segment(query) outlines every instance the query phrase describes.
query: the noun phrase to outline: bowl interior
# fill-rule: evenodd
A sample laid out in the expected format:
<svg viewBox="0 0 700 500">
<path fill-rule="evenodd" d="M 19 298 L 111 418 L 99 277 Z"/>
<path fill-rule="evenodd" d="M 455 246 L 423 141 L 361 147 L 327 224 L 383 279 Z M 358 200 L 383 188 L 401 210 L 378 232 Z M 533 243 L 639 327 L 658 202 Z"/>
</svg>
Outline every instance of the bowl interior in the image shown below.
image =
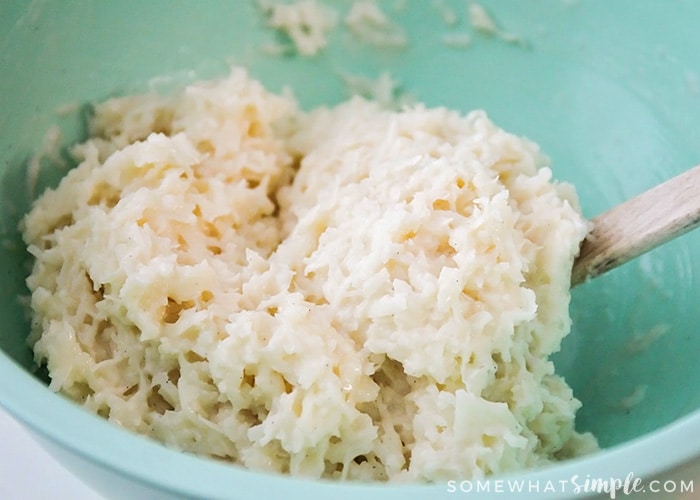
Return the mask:
<svg viewBox="0 0 700 500">
<path fill-rule="evenodd" d="M 700 61 L 688 40 L 698 39 L 694 20 L 700 18 L 700 4 L 690 1 L 660 2 L 653 0 L 582 2 L 561 0 L 481 2 L 503 29 L 522 38 L 516 43 L 474 31 L 467 21 L 465 2 L 386 2 L 381 4 L 406 31 L 411 44 L 403 49 L 377 49 L 355 42 L 341 25 L 330 35 L 328 48 L 316 58 L 268 55 L 260 47 L 284 38 L 264 27 L 254 2 L 102 2 L 82 0 L 73 3 L 8 1 L 0 9 L 0 201 L 0 319 L 0 368 L 4 376 L 33 378 L 31 354 L 25 340 L 29 327 L 21 303 L 28 260 L 16 226 L 38 191 L 55 184 L 71 165 L 66 147 L 85 136 L 84 118 L 89 103 L 114 95 L 147 90 L 165 91 L 183 83 L 224 74 L 231 64 L 244 65 L 274 91 L 289 85 L 305 107 L 338 102 L 347 96 L 342 75 L 360 75 L 374 79 L 388 70 L 403 90 L 431 106 L 442 105 L 465 111 L 482 107 L 499 126 L 532 139 L 551 157 L 555 177 L 576 184 L 585 214 L 590 217 L 697 163 L 700 153 Z M 612 447 L 662 427 L 700 408 L 700 372 L 694 365 L 700 346 L 695 324 L 700 324 L 700 264 L 693 249 L 700 245 L 700 231 L 685 236 L 573 291 L 574 329 L 555 356 L 558 372 L 564 375 L 584 404 L 577 421 L 580 429 L 595 432 L 604 447 Z M 36 383 L 19 395 L 0 387 L 0 402 L 23 419 L 29 401 L 51 401 L 58 398 Z M 36 177 L 26 175 L 34 153 L 50 140 L 54 124 L 61 130 L 59 158 L 40 160 Z M 448 33 L 469 33 L 471 40 L 467 47 L 445 45 L 443 36 Z M 456 25 L 447 25 L 436 5 L 447 6 L 460 17 Z M 69 411 L 62 400 L 55 411 Z"/>
</svg>

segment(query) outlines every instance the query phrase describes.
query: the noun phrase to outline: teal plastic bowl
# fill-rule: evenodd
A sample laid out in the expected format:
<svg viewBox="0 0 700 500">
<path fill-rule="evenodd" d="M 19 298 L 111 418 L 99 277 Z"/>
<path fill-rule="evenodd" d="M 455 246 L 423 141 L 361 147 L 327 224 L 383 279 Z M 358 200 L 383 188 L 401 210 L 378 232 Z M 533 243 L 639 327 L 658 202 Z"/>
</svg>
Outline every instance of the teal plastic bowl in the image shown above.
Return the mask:
<svg viewBox="0 0 700 500">
<path fill-rule="evenodd" d="M 0 344 L 0 404 L 27 426 L 60 461 L 108 498 L 384 498 L 432 498 L 477 495 L 466 483 L 423 485 L 368 485 L 322 482 L 266 475 L 177 452 L 117 428 L 51 392 L 34 372 L 26 338 L 29 328 L 21 302 L 28 259 L 16 226 L 33 198 L 44 186 L 54 185 L 67 170 L 51 161 L 39 162 L 34 189 L 26 174 L 34 153 L 42 148 L 53 125 L 60 127 L 61 158 L 69 145 L 85 137 L 85 111 L 90 103 L 115 95 L 152 89 L 164 91 L 193 80 L 224 75 L 232 64 L 242 65 L 274 91 L 290 85 L 304 106 L 335 103 L 347 97 L 342 74 L 363 75 L 371 79 L 388 70 L 405 91 L 432 106 L 441 105 L 465 111 L 482 107 L 499 126 L 535 140 L 551 158 L 555 176 L 577 186 L 584 212 L 590 217 L 700 162 L 700 35 L 697 30 L 700 4 L 694 0 L 595 0 L 481 1 L 503 29 L 520 37 L 517 43 L 474 31 L 465 20 L 466 5 L 463 0 L 387 2 L 382 4 L 408 35 L 408 48 L 378 49 L 350 40 L 342 26 L 331 34 L 328 48 L 315 58 L 272 56 L 261 49 L 266 43 L 285 41 L 264 26 L 254 1 L 7 1 L 0 4 Z M 594 432 L 605 450 L 590 456 L 508 478 L 539 484 L 532 498 L 578 498 L 571 478 L 623 478 L 631 474 L 645 481 L 691 468 L 700 455 L 700 373 L 698 369 L 700 313 L 700 231 L 678 239 L 605 276 L 574 289 L 572 307 L 574 327 L 554 361 L 583 403 L 577 427 Z M 472 41 L 465 47 L 443 43 L 446 33 L 469 33 Z M 447 24 L 438 7 L 447 5 L 460 17 L 456 25 Z M 511 498 L 492 485 L 490 492 L 483 488 L 478 497 Z M 347 8 L 348 2 L 333 2 L 339 9 Z"/>
</svg>

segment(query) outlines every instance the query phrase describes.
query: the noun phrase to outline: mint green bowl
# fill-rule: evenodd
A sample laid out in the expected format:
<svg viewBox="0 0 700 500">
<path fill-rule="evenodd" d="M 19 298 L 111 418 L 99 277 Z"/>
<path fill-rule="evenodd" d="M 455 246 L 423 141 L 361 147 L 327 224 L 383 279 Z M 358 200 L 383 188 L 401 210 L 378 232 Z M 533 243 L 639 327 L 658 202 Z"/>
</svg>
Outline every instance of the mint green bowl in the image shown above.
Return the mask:
<svg viewBox="0 0 700 500">
<path fill-rule="evenodd" d="M 337 102 L 346 96 L 340 73 L 375 77 L 387 69 L 411 94 L 430 105 L 443 105 L 463 110 L 483 107 L 501 127 L 532 138 L 551 156 L 555 176 L 577 185 L 585 215 L 592 216 L 651 186 L 700 162 L 700 33 L 700 3 L 693 0 L 482 1 L 503 28 L 522 37 L 523 45 L 473 32 L 466 22 L 448 28 L 432 1 L 408 1 L 398 11 L 394 0 L 383 5 L 407 31 L 411 46 L 400 50 L 382 50 L 349 43 L 346 31 L 333 32 L 328 49 L 317 58 L 271 57 L 259 49 L 279 37 L 264 27 L 253 1 L 198 2 L 170 1 L 7 1 L 0 6 L 0 276 L 0 404 L 30 429 L 51 452 L 89 484 L 109 498 L 305 498 L 400 499 L 454 497 L 448 484 L 420 486 L 337 484 L 265 475 L 176 452 L 110 425 L 50 391 L 32 371 L 32 358 L 25 339 L 29 328 L 19 297 L 26 293 L 24 281 L 28 260 L 16 226 L 33 197 L 26 181 L 26 167 L 52 125 L 59 125 L 63 148 L 85 136 L 84 111 L 88 103 L 115 95 L 155 88 L 162 91 L 189 81 L 225 74 L 231 63 L 243 65 L 275 91 L 291 85 L 305 106 Z M 533 498 L 567 498 L 575 493 L 558 482 L 579 478 L 671 477 L 700 463 L 700 372 L 698 368 L 700 311 L 700 231 L 688 235 L 574 291 L 572 310 L 574 329 L 556 356 L 557 366 L 584 404 L 578 419 L 579 429 L 595 432 L 605 450 L 591 456 L 512 477 L 541 484 Z M 54 185 L 65 171 L 44 161 L 38 174 L 37 187 Z M 450 31 L 472 31 L 472 42 L 467 48 L 445 46 L 440 37 Z M 464 19 L 465 2 L 444 0 Z M 493 498 L 510 498 L 491 487 Z M 543 491 L 550 480 L 557 488 Z"/>
</svg>

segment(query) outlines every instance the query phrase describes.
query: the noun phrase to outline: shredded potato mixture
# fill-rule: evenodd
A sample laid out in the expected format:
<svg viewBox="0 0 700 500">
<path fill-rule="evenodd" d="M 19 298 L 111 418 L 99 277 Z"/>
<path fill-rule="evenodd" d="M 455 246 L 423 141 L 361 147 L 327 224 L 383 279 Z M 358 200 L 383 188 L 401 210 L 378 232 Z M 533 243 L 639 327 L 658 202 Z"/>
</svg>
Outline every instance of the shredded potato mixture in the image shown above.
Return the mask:
<svg viewBox="0 0 700 500">
<path fill-rule="evenodd" d="M 481 111 L 466 115 L 417 105 L 396 113 L 357 97 L 332 109 L 299 110 L 292 98 L 271 94 L 239 68 L 227 78 L 192 85 L 169 98 L 151 95 L 112 99 L 96 106 L 90 139 L 74 149 L 82 162 L 57 187 L 41 196 L 23 222 L 23 236 L 36 262 L 28 279 L 33 317 L 32 343 L 38 364 L 47 364 L 53 388 L 111 421 L 182 450 L 227 459 L 247 467 L 311 477 L 425 481 L 478 477 L 536 466 L 596 449 L 594 437 L 574 431 L 574 414 L 580 405 L 548 359 L 570 329 L 569 293 L 571 265 L 589 225 L 580 214 L 572 187 L 554 182 L 536 145 L 496 128 Z"/>
</svg>

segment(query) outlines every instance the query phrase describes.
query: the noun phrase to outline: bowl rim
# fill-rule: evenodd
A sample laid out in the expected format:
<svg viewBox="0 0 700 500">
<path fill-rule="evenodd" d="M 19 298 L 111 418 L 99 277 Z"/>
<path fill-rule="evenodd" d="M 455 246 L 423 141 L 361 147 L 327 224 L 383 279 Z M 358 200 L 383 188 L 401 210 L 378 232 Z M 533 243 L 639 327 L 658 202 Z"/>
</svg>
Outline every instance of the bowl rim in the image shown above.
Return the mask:
<svg viewBox="0 0 700 500">
<path fill-rule="evenodd" d="M 325 494 L 334 498 L 377 498 L 388 499 L 437 498 L 459 487 L 460 479 L 455 479 L 450 487 L 447 480 L 429 485 L 343 482 L 298 478 L 255 471 L 170 449 L 155 441 L 119 427 L 93 414 L 66 398 L 53 392 L 43 383 L 3 352 L 0 352 L 0 379 L 13 382 L 0 384 L 0 406 L 32 432 L 65 450 L 105 469 L 148 487 L 172 494 L 203 498 L 227 498 L 232 492 L 243 493 L 249 498 L 266 497 L 273 491 L 284 491 L 287 496 L 302 498 L 311 495 Z M 556 491 L 541 491 L 550 482 L 555 485 L 568 481 L 568 490 L 574 488 L 573 477 L 580 483 L 584 478 L 617 479 L 623 480 L 629 475 L 645 480 L 700 456 L 700 441 L 687 438 L 700 434 L 700 410 L 696 410 L 671 423 L 631 440 L 588 455 L 537 469 L 495 477 L 490 480 L 522 481 L 526 484 L 538 484 L 538 490 L 533 498 L 570 498 L 563 485 L 555 487 Z M 488 492 L 482 498 L 492 498 Z"/>
</svg>

